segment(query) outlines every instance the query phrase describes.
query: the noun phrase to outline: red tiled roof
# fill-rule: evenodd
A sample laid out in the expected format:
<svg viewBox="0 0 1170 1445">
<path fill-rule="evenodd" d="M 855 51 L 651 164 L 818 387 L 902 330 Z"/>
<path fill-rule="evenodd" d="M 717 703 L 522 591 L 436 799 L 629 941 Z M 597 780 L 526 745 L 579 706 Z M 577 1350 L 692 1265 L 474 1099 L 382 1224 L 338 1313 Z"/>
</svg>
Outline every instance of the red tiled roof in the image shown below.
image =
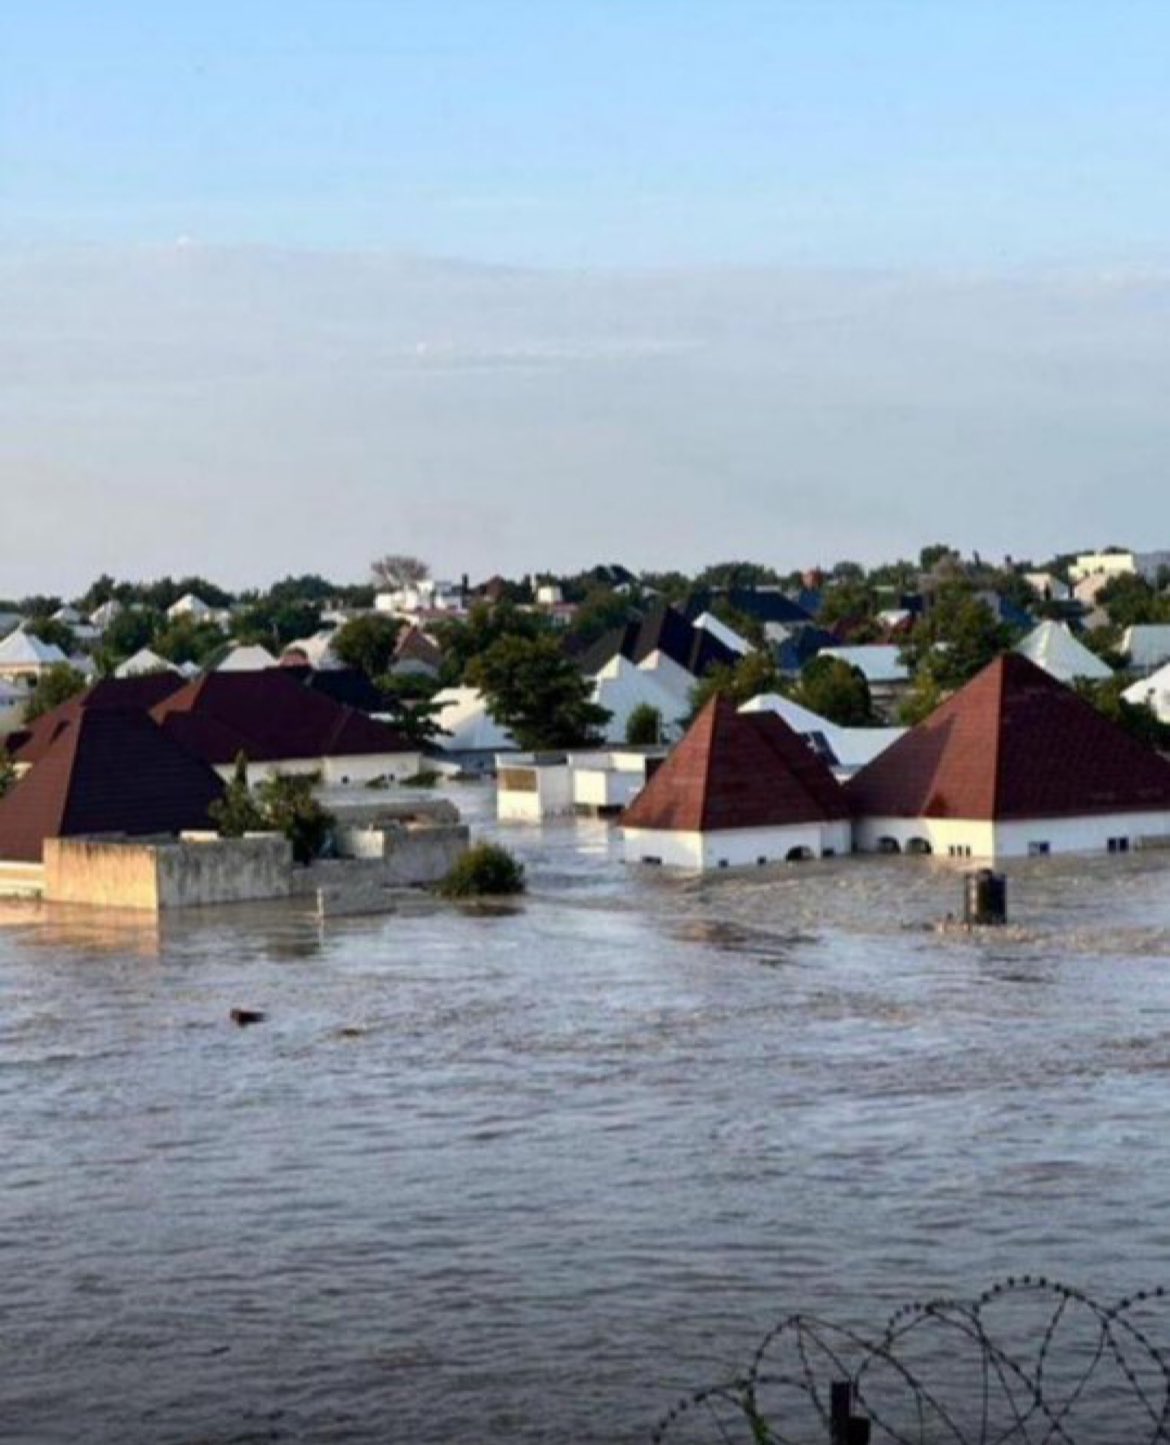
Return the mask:
<svg viewBox="0 0 1170 1445">
<path fill-rule="evenodd" d="M 1018 654 L 1008 653 L 995 661 L 848 782 L 845 792 L 855 815 L 1005 820 L 1170 809 L 1170 763 L 1098 712 L 1089 702 Z"/>
<path fill-rule="evenodd" d="M 213 764 L 230 764 L 241 751 L 253 762 L 276 762 L 346 756 L 369 756 L 415 751 L 415 747 L 394 729 L 301 684 L 288 670 L 273 668 L 255 671 L 210 673 L 194 680 L 153 708 L 152 716 L 183 746 Z"/>
<path fill-rule="evenodd" d="M 705 707 L 689 730 L 621 818 L 624 827 L 661 830 L 700 831 L 777 826 L 847 818 L 848 812 L 843 793 L 828 767 L 781 718 L 772 712 L 739 713 L 730 701 L 717 696 Z"/>
<path fill-rule="evenodd" d="M 42 758 L 0 802 L 0 858 L 40 863 L 45 838 L 95 833 L 159 834 L 209 826 L 208 808 L 224 789 L 214 770 L 170 741 L 145 712 L 100 707 L 83 709 L 62 730 Z"/>
</svg>

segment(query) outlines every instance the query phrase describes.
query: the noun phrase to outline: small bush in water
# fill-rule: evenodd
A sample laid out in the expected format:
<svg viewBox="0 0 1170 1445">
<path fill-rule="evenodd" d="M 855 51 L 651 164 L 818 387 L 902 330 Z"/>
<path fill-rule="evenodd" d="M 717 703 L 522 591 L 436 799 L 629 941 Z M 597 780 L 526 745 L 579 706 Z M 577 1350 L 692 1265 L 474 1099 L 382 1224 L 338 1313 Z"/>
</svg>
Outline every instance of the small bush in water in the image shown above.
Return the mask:
<svg viewBox="0 0 1170 1445">
<path fill-rule="evenodd" d="M 460 898 L 506 895 L 522 892 L 525 887 L 524 867 L 505 848 L 489 843 L 480 843 L 472 847 L 462 856 L 439 886 L 439 890 L 445 897 Z"/>
</svg>

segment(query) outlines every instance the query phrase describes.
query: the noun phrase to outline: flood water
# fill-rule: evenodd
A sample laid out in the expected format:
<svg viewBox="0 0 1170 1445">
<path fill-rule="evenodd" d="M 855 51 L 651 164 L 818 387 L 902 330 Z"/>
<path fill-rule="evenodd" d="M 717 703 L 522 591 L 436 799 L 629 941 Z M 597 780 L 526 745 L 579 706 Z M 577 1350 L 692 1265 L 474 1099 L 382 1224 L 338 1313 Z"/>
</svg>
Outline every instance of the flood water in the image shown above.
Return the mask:
<svg viewBox="0 0 1170 1445">
<path fill-rule="evenodd" d="M 162 923 L 0 904 L 0 1439 L 7 1442 L 179 1445 L 257 1441 L 642 1442 L 679 1393 L 736 1371 L 774 1320 L 799 1309 L 875 1328 L 898 1303 L 936 1293 L 970 1295 L 1001 1275 L 1042 1271 L 1110 1298 L 1170 1276 L 1170 854 L 1020 864 L 1009 876 L 1013 928 L 974 937 L 929 928 L 962 901 L 959 873 L 925 859 L 838 860 L 698 881 L 623 869 L 604 825 L 564 823 L 506 834 L 528 863 L 532 890 L 516 911 L 481 916 L 420 904 L 392 916 L 319 922 L 285 907 L 194 912 Z M 267 1010 L 263 1026 L 238 1030 L 227 1018 L 238 1004 Z"/>
</svg>

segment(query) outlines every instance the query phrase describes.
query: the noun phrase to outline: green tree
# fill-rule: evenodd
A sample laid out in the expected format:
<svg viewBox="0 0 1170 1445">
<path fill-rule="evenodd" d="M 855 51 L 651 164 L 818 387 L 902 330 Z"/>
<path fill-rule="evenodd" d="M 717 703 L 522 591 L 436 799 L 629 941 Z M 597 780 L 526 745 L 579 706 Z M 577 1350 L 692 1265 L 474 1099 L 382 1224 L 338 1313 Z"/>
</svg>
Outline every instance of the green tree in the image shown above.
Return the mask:
<svg viewBox="0 0 1170 1445">
<path fill-rule="evenodd" d="M 393 661 L 397 641 L 404 624 L 400 619 L 377 613 L 369 613 L 353 618 L 341 626 L 332 637 L 332 650 L 344 664 L 362 671 L 372 681 L 389 671 Z"/>
<path fill-rule="evenodd" d="M 523 865 L 509 852 L 499 845 L 483 842 L 473 846 L 459 859 L 437 889 L 443 896 L 456 899 L 483 896 L 506 896 L 522 892 L 526 885 Z"/>
<path fill-rule="evenodd" d="M 819 625 L 830 628 L 839 623 L 855 624 L 874 620 L 879 609 L 876 591 L 864 580 L 854 577 L 845 577 L 829 586 L 823 591 L 821 607 L 817 619 Z"/>
<path fill-rule="evenodd" d="M 76 640 L 74 634 L 68 625 L 50 616 L 34 616 L 25 625 L 27 632 L 47 645 L 55 645 L 68 656 L 76 650 Z"/>
<path fill-rule="evenodd" d="M 175 663 L 192 662 L 202 667 L 223 646 L 227 639 L 224 633 L 215 623 L 198 619 L 190 615 L 182 615 L 170 621 L 157 635 L 153 644 L 155 650 L 163 657 Z"/>
<path fill-rule="evenodd" d="M 85 690 L 87 683 L 82 673 L 69 664 L 61 663 L 52 666 L 41 675 L 31 694 L 25 710 L 25 722 L 30 723 Z"/>
<path fill-rule="evenodd" d="M 248 762 L 245 754 L 241 751 L 236 757 L 233 778 L 228 784 L 222 797 L 210 805 L 209 813 L 220 835 L 226 837 L 241 837 L 247 833 L 261 831 L 267 827 L 267 820 L 263 810 L 253 795 L 248 782 Z"/>
<path fill-rule="evenodd" d="M 467 682 L 483 691 L 491 717 L 513 734 L 520 747 L 527 749 L 551 749 L 594 744 L 611 713 L 591 701 L 593 686 L 564 652 L 556 639 L 548 635 L 532 637 L 508 635 L 498 638 L 485 652 L 471 661 L 467 671 Z"/>
<path fill-rule="evenodd" d="M 102 634 L 101 649 L 103 660 L 109 667 L 132 656 L 142 649 L 152 646 L 157 635 L 166 626 L 164 615 L 158 610 L 144 608 L 128 607 L 116 615 Z"/>
<path fill-rule="evenodd" d="M 718 664 L 710 669 L 691 691 L 692 715 L 697 714 L 714 695 L 724 695 L 738 706 L 760 694 L 784 691 L 784 678 L 770 653 L 755 651 L 747 654 L 734 664 Z"/>
<path fill-rule="evenodd" d="M 919 567 L 922 572 L 928 572 L 934 569 L 940 561 L 946 558 L 958 559 L 960 555 L 957 550 L 948 544 L 936 543 L 922 547 L 919 556 Z"/>
<path fill-rule="evenodd" d="M 761 586 L 774 586 L 780 582 L 779 574 L 769 565 L 746 561 L 727 561 L 708 565 L 694 580 L 697 589 L 748 589 Z"/>
<path fill-rule="evenodd" d="M 623 626 L 633 617 L 634 611 L 628 598 L 604 588 L 593 587 L 585 596 L 567 632 L 568 638 L 581 647 L 587 647 L 613 629 Z"/>
<path fill-rule="evenodd" d="M 945 693 L 960 687 L 1011 645 L 1014 639 L 1013 630 L 999 622 L 986 602 L 967 585 L 957 582 L 940 588 L 931 611 L 919 621 L 902 651 L 902 659 L 918 673 L 927 672 Z"/>
<path fill-rule="evenodd" d="M 944 701 L 945 693 L 935 677 L 928 671 L 924 670 L 918 674 L 909 690 L 901 700 L 898 710 L 898 721 L 905 726 L 914 726 L 932 713 Z"/>
<path fill-rule="evenodd" d="M 625 741 L 632 746 L 654 745 L 662 742 L 664 737 L 663 717 L 661 711 L 650 703 L 642 702 L 632 709 L 627 719 L 625 731 Z"/>
<path fill-rule="evenodd" d="M 442 680 L 445 687 L 469 681 L 468 670 L 473 662 L 484 655 L 502 638 L 511 637 L 531 640 L 540 637 L 552 638 L 552 630 L 547 618 L 541 614 L 524 610 L 506 600 L 494 605 L 483 602 L 475 604 L 464 621 L 457 620 L 443 621 L 434 625 L 431 630 L 444 654 Z"/>
<path fill-rule="evenodd" d="M 234 635 L 239 644 L 259 644 L 278 654 L 290 641 L 312 635 L 321 626 L 321 608 L 316 602 L 274 599 L 271 594 L 246 606 L 234 620 Z"/>
<path fill-rule="evenodd" d="M 1121 695 L 1130 682 L 1125 676 L 1095 681 L 1080 679 L 1075 684 L 1075 691 L 1108 718 L 1151 747 L 1162 750 L 1170 749 L 1170 724 L 1163 723 L 1152 709 L 1144 703 L 1136 704 L 1130 702 Z"/>
<path fill-rule="evenodd" d="M 842 726 L 868 726 L 877 721 L 867 680 L 862 672 L 838 657 L 814 657 L 803 668 L 799 682 L 792 692 L 793 698 L 803 706 Z"/>
<path fill-rule="evenodd" d="M 438 686 L 431 677 L 420 674 L 405 674 L 400 676 L 387 675 L 377 679 L 377 686 L 386 699 L 390 725 L 410 741 L 421 746 L 431 742 L 437 737 L 450 735 L 437 721 L 443 705 L 432 701 Z"/>
<path fill-rule="evenodd" d="M 1135 574 L 1122 574 L 1108 580 L 1096 598 L 1097 605 L 1103 607 L 1113 625 L 1120 629 L 1143 624 L 1170 622 L 1170 598 L 1160 594 L 1156 588 L 1142 576 Z"/>
<path fill-rule="evenodd" d="M 261 781 L 255 789 L 255 796 L 268 826 L 286 836 L 292 845 L 294 859 L 301 863 L 309 863 L 324 851 L 336 822 L 335 817 L 325 809 L 313 792 L 320 779 L 319 774 L 283 774 L 277 773 Z"/>
</svg>

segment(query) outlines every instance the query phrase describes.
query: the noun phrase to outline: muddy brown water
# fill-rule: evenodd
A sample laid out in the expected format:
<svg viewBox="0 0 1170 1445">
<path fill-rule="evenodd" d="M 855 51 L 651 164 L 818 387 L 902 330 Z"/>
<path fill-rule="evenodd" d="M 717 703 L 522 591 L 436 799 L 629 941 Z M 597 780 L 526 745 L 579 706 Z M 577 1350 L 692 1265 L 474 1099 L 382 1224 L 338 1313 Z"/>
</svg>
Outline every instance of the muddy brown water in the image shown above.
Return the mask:
<svg viewBox="0 0 1170 1445">
<path fill-rule="evenodd" d="M 519 911 L 477 916 L 423 905 L 389 917 L 320 923 L 291 909 L 255 907 L 194 913 L 163 923 L 12 905 L 0 909 L 0 1440 L 175 1445 L 262 1441 L 642 1441 L 679 1392 L 735 1371 L 776 1317 L 804 1309 L 867 1327 L 904 1300 L 936 1292 L 966 1295 L 1009 1272 L 1044 1271 L 1108 1296 L 1170 1278 L 1170 855 L 1019 865 L 1009 879 L 1013 927 L 972 937 L 930 927 L 962 902 L 959 873 L 923 859 L 840 860 L 699 881 L 625 870 L 604 825 L 564 823 L 506 833 L 529 864 L 532 890 Z M 237 1005 L 264 1010 L 264 1024 L 240 1030 L 228 1018 Z"/>
</svg>

